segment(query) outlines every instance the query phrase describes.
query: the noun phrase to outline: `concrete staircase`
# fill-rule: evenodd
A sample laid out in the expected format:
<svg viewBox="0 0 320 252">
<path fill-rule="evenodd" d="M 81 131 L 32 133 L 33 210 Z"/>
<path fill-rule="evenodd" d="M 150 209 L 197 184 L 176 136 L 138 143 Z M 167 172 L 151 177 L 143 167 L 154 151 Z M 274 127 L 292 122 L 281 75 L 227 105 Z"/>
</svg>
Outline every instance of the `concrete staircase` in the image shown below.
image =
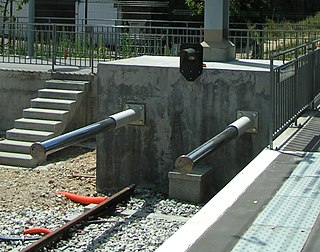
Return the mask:
<svg viewBox="0 0 320 252">
<path fill-rule="evenodd" d="M 38 160 L 34 159 L 29 153 L 29 149 L 32 143 L 44 141 L 62 134 L 75 114 L 82 100 L 89 85 L 89 81 L 59 80 L 48 80 L 46 83 L 46 88 L 38 90 L 38 97 L 31 100 L 31 107 L 23 110 L 23 117 L 14 121 L 14 128 L 6 131 L 6 139 L 1 141 L 0 142 L 0 165 L 4 165 L 33 168 L 39 165 Z"/>
</svg>

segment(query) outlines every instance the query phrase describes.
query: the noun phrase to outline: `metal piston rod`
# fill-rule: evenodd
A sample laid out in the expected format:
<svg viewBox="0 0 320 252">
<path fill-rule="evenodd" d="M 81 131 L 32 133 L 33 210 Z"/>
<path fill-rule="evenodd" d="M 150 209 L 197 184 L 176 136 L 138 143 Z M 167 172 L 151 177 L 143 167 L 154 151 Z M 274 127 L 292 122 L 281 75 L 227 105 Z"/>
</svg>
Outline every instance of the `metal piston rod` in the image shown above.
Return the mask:
<svg viewBox="0 0 320 252">
<path fill-rule="evenodd" d="M 210 153 L 227 143 L 236 138 L 240 136 L 248 130 L 252 128 L 254 124 L 254 120 L 247 116 L 242 116 L 231 124 L 227 126 L 227 128 L 223 131 L 203 144 L 186 155 L 182 155 L 176 159 L 175 163 L 175 167 L 179 172 L 183 173 L 187 173 L 191 172 L 195 164 Z"/>
<path fill-rule="evenodd" d="M 135 105 L 130 108 L 118 113 L 112 115 L 105 119 L 87 126 L 81 128 L 67 133 L 53 138 L 42 142 L 38 142 L 31 145 L 30 150 L 30 154 L 41 163 L 45 160 L 47 155 L 68 147 L 75 144 L 85 140 L 98 134 L 104 131 L 111 129 L 117 129 L 128 124 L 141 120 L 141 118 L 144 118 L 144 105 Z"/>
</svg>

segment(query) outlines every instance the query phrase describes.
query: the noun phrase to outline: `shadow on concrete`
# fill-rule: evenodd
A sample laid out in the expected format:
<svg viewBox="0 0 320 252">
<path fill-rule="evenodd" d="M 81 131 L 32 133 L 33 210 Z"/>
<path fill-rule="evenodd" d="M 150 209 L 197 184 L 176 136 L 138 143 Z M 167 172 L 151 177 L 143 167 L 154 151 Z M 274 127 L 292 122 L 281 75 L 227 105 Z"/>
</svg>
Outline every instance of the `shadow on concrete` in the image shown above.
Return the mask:
<svg viewBox="0 0 320 252">
<path fill-rule="evenodd" d="M 237 60 L 229 62 L 230 65 L 244 66 L 258 68 L 270 69 L 270 61 L 252 61 L 254 60 L 248 61 L 241 60 Z"/>
<path fill-rule="evenodd" d="M 285 151 L 296 151 L 315 152 L 319 152 L 320 150 L 320 114 L 319 112 L 316 114 L 308 120 L 306 122 L 299 131 L 297 131 L 295 135 L 288 139 L 286 146 L 282 149 Z"/>
</svg>

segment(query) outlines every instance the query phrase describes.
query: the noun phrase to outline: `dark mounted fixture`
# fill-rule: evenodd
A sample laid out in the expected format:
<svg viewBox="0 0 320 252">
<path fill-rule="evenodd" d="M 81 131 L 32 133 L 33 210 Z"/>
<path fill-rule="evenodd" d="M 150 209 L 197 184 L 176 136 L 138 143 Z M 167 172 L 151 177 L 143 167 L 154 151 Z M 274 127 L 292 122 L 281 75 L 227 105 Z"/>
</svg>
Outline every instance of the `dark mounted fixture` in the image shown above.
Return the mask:
<svg viewBox="0 0 320 252">
<path fill-rule="evenodd" d="M 181 74 L 185 77 L 185 79 L 189 81 L 193 81 L 199 77 L 202 73 L 203 67 L 203 47 L 199 44 L 195 44 L 185 43 L 180 46 L 180 70 Z"/>
</svg>

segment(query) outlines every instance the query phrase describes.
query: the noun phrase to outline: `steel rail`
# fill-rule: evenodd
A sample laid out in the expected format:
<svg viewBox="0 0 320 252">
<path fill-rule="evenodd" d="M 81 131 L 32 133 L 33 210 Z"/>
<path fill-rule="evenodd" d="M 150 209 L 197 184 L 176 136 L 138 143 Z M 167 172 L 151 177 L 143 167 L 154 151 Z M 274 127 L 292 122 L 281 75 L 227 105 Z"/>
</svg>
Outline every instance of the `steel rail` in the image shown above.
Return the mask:
<svg viewBox="0 0 320 252">
<path fill-rule="evenodd" d="M 91 209 L 80 215 L 59 228 L 48 234 L 43 237 L 42 238 L 23 249 L 21 252 L 28 252 L 39 251 L 49 245 L 52 245 L 63 238 L 64 235 L 73 227 L 85 221 L 91 217 L 96 216 L 107 211 L 112 209 L 117 204 L 129 198 L 134 192 L 135 185 L 130 185 L 99 204 Z"/>
<path fill-rule="evenodd" d="M 231 124 L 227 126 L 227 128 L 223 131 L 192 151 L 185 155 L 182 155 L 177 158 L 175 162 L 175 167 L 179 172 L 183 173 L 187 173 L 191 172 L 195 164 L 197 163 L 209 154 L 220 147 L 224 146 L 227 143 L 241 135 L 253 127 L 254 121 L 250 118 L 246 116 L 243 116 Z"/>
</svg>

